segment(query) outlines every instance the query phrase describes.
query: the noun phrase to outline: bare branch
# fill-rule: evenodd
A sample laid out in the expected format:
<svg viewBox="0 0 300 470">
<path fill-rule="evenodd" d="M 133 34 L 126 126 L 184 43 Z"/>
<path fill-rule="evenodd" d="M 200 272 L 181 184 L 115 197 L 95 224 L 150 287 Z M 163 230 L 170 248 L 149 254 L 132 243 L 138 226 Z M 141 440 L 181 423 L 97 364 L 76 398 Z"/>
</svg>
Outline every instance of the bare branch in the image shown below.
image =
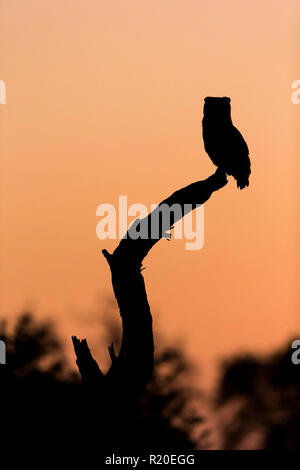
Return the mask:
<svg viewBox="0 0 300 470">
<path fill-rule="evenodd" d="M 121 348 L 117 358 L 113 346 L 108 347 L 112 361 L 112 365 L 104 377 L 96 362 L 92 357 L 85 339 L 81 342 L 73 337 L 74 350 L 77 357 L 77 362 L 83 381 L 88 382 L 105 384 L 108 389 L 125 391 L 132 395 L 141 392 L 151 377 L 153 366 L 153 356 L 154 346 L 153 342 L 152 319 L 143 277 L 141 273 L 143 260 L 150 250 L 163 236 L 166 230 L 171 229 L 175 223 L 186 214 L 186 205 L 190 205 L 189 211 L 206 202 L 214 191 L 218 190 L 227 184 L 226 174 L 219 168 L 215 173 L 205 180 L 193 183 L 188 186 L 177 191 L 160 203 L 158 207 L 164 204 L 171 206 L 177 203 L 181 208 L 183 213 L 179 216 L 171 212 L 169 224 L 162 226 L 158 238 L 130 238 L 130 228 L 112 255 L 106 250 L 101 251 L 108 262 L 111 271 L 113 288 L 118 304 L 122 321 L 123 334 Z M 143 219 L 135 221 L 135 228 L 146 228 L 151 234 L 151 217 L 153 212 Z"/>
</svg>

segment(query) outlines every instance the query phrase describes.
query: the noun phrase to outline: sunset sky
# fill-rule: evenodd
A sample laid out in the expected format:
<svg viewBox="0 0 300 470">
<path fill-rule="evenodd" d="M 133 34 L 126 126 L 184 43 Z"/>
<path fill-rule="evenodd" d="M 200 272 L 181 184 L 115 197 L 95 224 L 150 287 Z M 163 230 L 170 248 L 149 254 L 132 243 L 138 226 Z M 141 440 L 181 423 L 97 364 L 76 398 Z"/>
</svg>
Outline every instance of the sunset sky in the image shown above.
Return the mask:
<svg viewBox="0 0 300 470">
<path fill-rule="evenodd" d="M 299 256 L 299 206 L 300 196 L 299 127 L 300 106 L 292 103 L 292 82 L 300 77 L 299 43 L 300 29 L 300 0 L 205 1 L 197 0 L 0 0 L 0 77 L 7 86 L 6 105 L 0 105 L 0 205 L 1 317 L 13 317 L 24 308 L 32 308 L 40 318 L 51 318 L 57 322 L 61 335 L 69 345 L 69 335 L 88 336 L 91 348 L 99 359 L 103 350 L 97 313 L 112 293 L 110 274 L 100 249 L 113 250 L 119 241 L 102 241 L 96 238 L 96 207 L 102 203 L 117 204 L 119 195 L 127 195 L 129 204 L 138 202 L 150 207 L 181 187 L 210 175 L 215 169 L 205 152 L 201 134 L 202 109 L 205 96 L 231 96 L 233 121 L 242 132 L 250 148 L 252 171 L 249 188 L 239 192 L 233 180 L 205 204 L 205 244 L 201 251 L 186 251 L 184 240 L 160 241 L 146 258 L 144 275 L 156 329 L 167 339 L 179 341 L 193 360 L 211 375 L 220 357 L 245 350 L 269 352 L 300 331 Z"/>
</svg>

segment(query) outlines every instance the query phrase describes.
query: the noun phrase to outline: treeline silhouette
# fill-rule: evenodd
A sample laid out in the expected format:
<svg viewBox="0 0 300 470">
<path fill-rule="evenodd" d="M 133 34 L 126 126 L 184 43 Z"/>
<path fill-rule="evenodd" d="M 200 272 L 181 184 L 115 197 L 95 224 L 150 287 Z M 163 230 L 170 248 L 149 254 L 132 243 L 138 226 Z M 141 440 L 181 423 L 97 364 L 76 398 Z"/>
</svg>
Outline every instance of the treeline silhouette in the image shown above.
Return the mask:
<svg viewBox="0 0 300 470">
<path fill-rule="evenodd" d="M 255 449 L 278 450 L 300 450 L 300 365 L 293 364 L 291 359 L 292 351 L 291 346 L 293 339 L 276 352 L 266 356 L 247 355 L 235 357 L 224 363 L 222 375 L 218 386 L 216 406 L 220 417 L 219 422 L 221 438 L 221 448 L 226 449 Z"/>
<path fill-rule="evenodd" d="M 300 386 L 299 368 L 291 362 L 290 343 L 274 354 L 264 357 L 251 355 L 232 358 L 224 363 L 216 391 L 216 399 L 212 410 L 215 415 L 214 424 L 220 437 L 217 447 L 209 433 L 212 425 L 204 420 L 200 411 L 203 407 L 202 394 L 193 387 L 193 369 L 178 346 L 158 346 L 155 356 L 153 377 L 141 395 L 124 408 L 121 401 L 116 401 L 120 391 L 110 396 L 103 394 L 101 388 L 81 384 L 79 374 L 71 369 L 67 361 L 62 344 L 57 335 L 53 324 L 38 320 L 30 312 L 19 316 L 12 329 L 2 320 L 0 327 L 0 339 L 5 341 L 7 348 L 7 365 L 0 365 L 0 374 L 2 409 L 1 416 L 5 429 L 6 437 L 18 442 L 21 447 L 33 442 L 41 446 L 48 445 L 51 434 L 51 445 L 61 446 L 75 452 L 102 452 L 111 449 L 161 449 L 188 450 L 206 448 L 237 449 L 300 449 L 300 406 L 299 402 Z M 114 340 L 118 344 L 118 331 L 113 322 L 109 324 Z"/>
<path fill-rule="evenodd" d="M 57 335 L 53 324 L 38 320 L 30 313 L 23 313 L 16 321 L 14 327 L 9 330 L 7 323 L 3 321 L 0 328 L 0 339 L 5 341 L 7 348 L 6 365 L 0 366 L 0 378 L 2 399 L 6 404 L 6 432 L 8 437 L 12 433 L 14 441 L 18 435 L 23 443 L 29 439 L 44 445 L 51 431 L 51 442 L 55 439 L 56 445 L 78 445 L 77 451 L 88 446 L 99 452 L 110 448 L 139 449 L 195 449 L 197 439 L 192 438 L 195 428 L 202 420 L 195 406 L 200 396 L 190 384 L 191 368 L 182 351 L 171 346 L 158 347 L 152 379 L 138 399 L 134 396 L 130 403 L 126 397 L 126 408 L 118 397 L 122 395 L 122 390 L 108 396 L 99 386 L 81 385 L 79 373 L 70 370 L 62 344 Z M 31 428 L 28 434 L 28 422 Z"/>
</svg>

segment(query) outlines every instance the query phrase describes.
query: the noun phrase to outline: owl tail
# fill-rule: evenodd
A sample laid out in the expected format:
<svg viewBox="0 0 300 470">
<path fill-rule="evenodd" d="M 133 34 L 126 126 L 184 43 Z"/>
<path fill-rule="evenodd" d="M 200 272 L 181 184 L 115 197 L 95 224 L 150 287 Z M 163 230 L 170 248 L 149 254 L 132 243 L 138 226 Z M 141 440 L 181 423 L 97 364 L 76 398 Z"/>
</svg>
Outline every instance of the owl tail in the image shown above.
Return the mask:
<svg viewBox="0 0 300 470">
<path fill-rule="evenodd" d="M 237 182 L 237 187 L 241 189 L 245 189 L 244 188 L 249 186 L 249 176 L 238 176 L 240 177 L 236 178 Z"/>
</svg>

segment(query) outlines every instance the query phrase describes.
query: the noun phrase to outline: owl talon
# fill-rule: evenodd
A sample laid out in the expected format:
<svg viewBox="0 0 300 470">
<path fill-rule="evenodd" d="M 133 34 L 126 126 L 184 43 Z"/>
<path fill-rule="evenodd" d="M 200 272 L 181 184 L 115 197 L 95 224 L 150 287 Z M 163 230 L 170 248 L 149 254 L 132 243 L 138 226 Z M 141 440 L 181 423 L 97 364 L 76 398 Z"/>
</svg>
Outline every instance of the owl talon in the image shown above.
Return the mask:
<svg viewBox="0 0 300 470">
<path fill-rule="evenodd" d="M 214 175 L 216 181 L 217 187 L 217 189 L 224 187 L 228 182 L 227 176 L 225 171 L 221 168 L 217 168 L 217 169 Z"/>
</svg>

